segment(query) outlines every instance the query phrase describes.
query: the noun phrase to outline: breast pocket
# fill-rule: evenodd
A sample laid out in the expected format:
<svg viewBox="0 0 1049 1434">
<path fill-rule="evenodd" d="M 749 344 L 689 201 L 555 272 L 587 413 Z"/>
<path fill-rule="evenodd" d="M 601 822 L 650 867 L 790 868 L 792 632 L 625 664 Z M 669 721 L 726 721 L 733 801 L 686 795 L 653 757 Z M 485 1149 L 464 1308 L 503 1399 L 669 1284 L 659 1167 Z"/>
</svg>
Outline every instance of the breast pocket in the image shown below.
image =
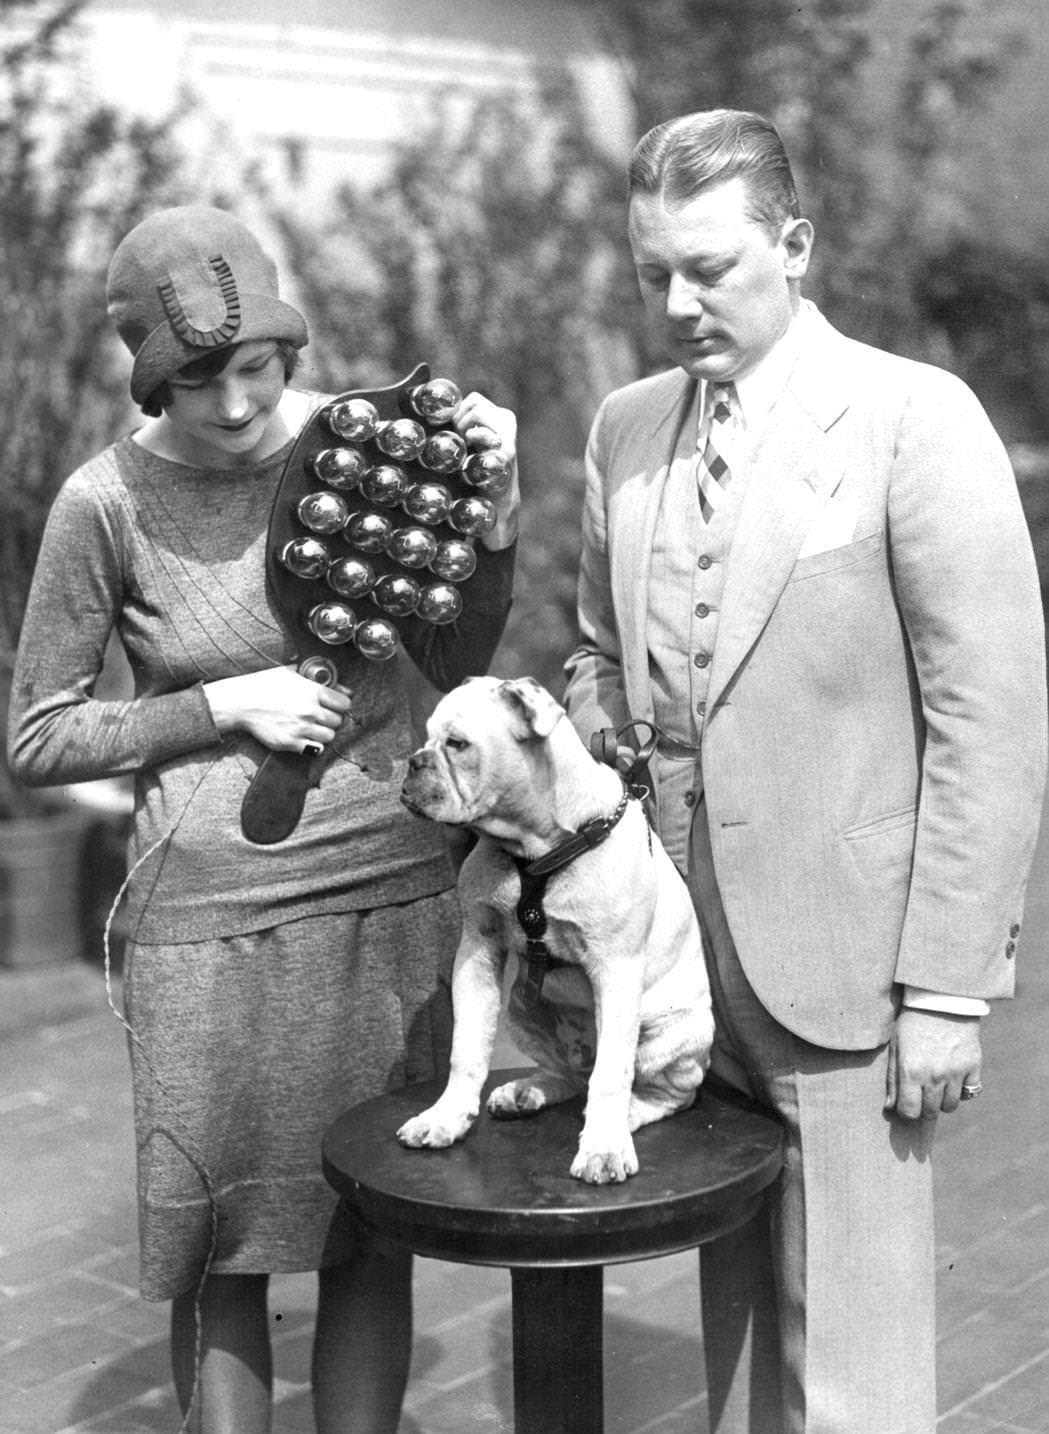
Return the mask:
<svg viewBox="0 0 1049 1434">
<path fill-rule="evenodd" d="M 800 557 L 792 569 L 789 581 L 794 583 L 852 566 L 877 555 L 883 548 L 884 532 L 880 530 L 857 541 Z"/>
</svg>

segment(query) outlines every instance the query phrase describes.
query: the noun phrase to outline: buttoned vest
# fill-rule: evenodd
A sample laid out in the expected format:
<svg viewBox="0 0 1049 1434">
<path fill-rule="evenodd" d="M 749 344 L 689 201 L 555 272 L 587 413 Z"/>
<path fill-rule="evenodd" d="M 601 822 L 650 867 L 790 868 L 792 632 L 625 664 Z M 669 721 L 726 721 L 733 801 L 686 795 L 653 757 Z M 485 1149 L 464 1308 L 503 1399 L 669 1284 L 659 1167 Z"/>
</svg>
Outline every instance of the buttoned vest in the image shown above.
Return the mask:
<svg viewBox="0 0 1049 1434">
<path fill-rule="evenodd" d="M 684 422 L 663 490 L 654 535 L 647 600 L 648 661 L 653 701 L 653 717 L 661 737 L 650 767 L 657 791 L 654 795 L 658 829 L 669 854 L 684 874 L 687 870 L 689 833 L 694 809 L 702 790 L 701 748 L 712 659 L 717 638 L 727 558 L 738 518 L 746 476 L 745 464 L 733 477 L 709 523 L 702 520 L 695 471 L 697 420 L 696 408 Z"/>
</svg>

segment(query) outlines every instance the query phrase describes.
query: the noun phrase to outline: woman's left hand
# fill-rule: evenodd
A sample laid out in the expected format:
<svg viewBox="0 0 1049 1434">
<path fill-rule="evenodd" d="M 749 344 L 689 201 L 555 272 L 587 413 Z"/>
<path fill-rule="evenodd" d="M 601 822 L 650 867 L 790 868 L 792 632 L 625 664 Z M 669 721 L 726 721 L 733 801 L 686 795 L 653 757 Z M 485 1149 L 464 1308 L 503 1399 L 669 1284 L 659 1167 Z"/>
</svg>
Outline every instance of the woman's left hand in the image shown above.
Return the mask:
<svg viewBox="0 0 1049 1434">
<path fill-rule="evenodd" d="M 517 538 L 520 494 L 516 448 L 517 424 L 516 416 L 510 409 L 499 406 L 474 390 L 464 397 L 452 418 L 452 424 L 472 449 L 497 449 L 511 462 L 511 479 L 504 491 L 497 495 L 490 495 L 497 511 L 497 524 L 480 539 L 487 548 L 496 550 L 506 547 Z"/>
</svg>

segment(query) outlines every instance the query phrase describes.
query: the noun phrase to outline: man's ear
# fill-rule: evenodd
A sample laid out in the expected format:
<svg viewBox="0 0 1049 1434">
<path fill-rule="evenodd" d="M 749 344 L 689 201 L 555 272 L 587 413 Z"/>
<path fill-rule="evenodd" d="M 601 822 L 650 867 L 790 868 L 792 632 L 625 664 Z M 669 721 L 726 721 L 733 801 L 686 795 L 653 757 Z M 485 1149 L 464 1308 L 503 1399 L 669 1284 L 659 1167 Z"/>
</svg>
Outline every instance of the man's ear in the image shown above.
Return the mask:
<svg viewBox="0 0 1049 1434">
<path fill-rule="evenodd" d="M 788 279 L 799 281 L 804 277 L 808 269 L 812 253 L 814 238 L 814 230 L 810 221 L 804 218 L 789 219 L 783 227 L 781 238 L 784 256 L 784 271 Z"/>
<path fill-rule="evenodd" d="M 550 735 L 559 720 L 565 716 L 565 709 L 533 677 L 525 677 L 507 680 L 499 685 L 498 694 L 513 710 L 516 718 L 514 734 L 519 741 L 525 741 L 532 737 L 545 738 Z"/>
</svg>

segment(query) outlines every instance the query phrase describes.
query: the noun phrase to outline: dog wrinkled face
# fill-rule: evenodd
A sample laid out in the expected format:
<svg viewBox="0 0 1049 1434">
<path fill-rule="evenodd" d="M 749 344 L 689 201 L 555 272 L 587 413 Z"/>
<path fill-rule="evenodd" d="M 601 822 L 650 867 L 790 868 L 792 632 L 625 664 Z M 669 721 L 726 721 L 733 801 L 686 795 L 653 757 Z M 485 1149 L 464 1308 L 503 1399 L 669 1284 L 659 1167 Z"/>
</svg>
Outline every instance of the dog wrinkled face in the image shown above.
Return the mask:
<svg viewBox="0 0 1049 1434">
<path fill-rule="evenodd" d="M 427 743 L 411 756 L 400 800 L 415 814 L 448 825 L 476 825 L 509 801 L 516 785 L 527 781 L 528 759 L 523 748 L 546 737 L 565 711 L 531 677 L 508 681 L 490 677 L 472 678 L 444 696 L 427 723 Z"/>
<path fill-rule="evenodd" d="M 402 786 L 401 801 L 415 814 L 443 823 L 457 825 L 468 824 L 475 816 L 475 795 L 482 786 L 483 750 L 471 734 L 468 723 L 459 719 L 455 712 L 440 715 L 436 712 L 427 724 L 427 742 L 409 759 L 409 769 Z"/>
</svg>

